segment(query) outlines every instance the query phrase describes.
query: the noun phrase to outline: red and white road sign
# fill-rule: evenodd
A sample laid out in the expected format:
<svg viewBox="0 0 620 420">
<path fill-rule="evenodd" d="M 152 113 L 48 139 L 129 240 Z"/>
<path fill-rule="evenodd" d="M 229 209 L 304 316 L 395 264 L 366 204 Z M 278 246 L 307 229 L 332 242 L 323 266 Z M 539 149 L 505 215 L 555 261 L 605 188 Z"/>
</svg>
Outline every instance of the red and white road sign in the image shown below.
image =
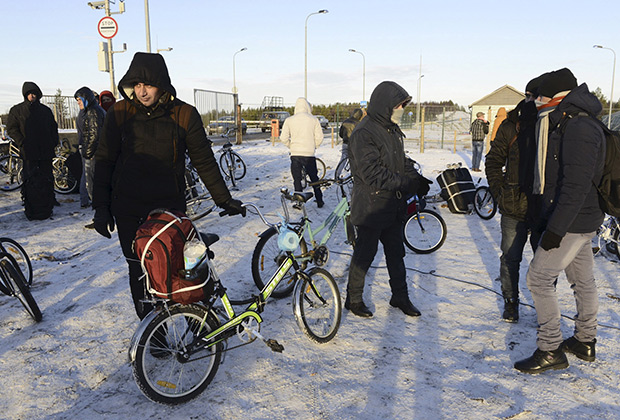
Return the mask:
<svg viewBox="0 0 620 420">
<path fill-rule="evenodd" d="M 113 38 L 118 32 L 118 26 L 116 21 L 112 17 L 106 16 L 101 19 L 98 23 L 98 31 L 100 35 L 104 38 L 109 39 Z"/>
</svg>

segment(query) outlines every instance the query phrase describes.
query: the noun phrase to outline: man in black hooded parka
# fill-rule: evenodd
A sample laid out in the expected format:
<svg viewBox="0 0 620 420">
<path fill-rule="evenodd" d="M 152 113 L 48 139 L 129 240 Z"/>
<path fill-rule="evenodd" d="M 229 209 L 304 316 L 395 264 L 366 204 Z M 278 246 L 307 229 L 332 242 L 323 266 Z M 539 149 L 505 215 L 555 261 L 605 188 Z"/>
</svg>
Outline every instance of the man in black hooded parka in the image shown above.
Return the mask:
<svg viewBox="0 0 620 420">
<path fill-rule="evenodd" d="M 345 308 L 360 317 L 371 317 L 373 314 L 363 302 L 363 294 L 365 277 L 377 251 L 379 240 L 383 245 L 389 275 L 392 294 L 390 305 L 400 309 L 409 316 L 419 316 L 421 312 L 409 301 L 406 279 L 406 272 L 404 261 L 403 225 L 406 211 L 406 198 L 417 192 L 423 195 L 427 193 L 429 181 L 419 175 L 405 155 L 403 145 L 404 135 L 398 126 L 406 105 L 410 102 L 411 98 L 403 88 L 394 82 L 386 81 L 379 84 L 371 95 L 367 116 L 356 126 L 349 140 L 349 156 L 354 182 L 351 206 L 351 221 L 356 226 L 358 234 L 350 267 Z"/>
<path fill-rule="evenodd" d="M 211 142 L 207 139 L 201 118 L 196 109 L 176 98 L 176 91 L 172 85 L 164 59 L 160 54 L 136 53 L 127 72 L 119 82 L 119 90 L 124 99 L 114 104 L 107 113 L 102 134 L 96 154 L 93 206 L 95 213 L 94 223 L 96 231 L 109 239 L 116 223 L 123 253 L 128 261 L 131 291 L 138 316 L 142 318 L 151 310 L 140 301 L 144 298 L 144 287 L 140 279 L 142 272 L 139 260 L 132 249 L 132 243 L 138 228 L 152 210 L 159 208 L 165 208 L 185 211 L 185 156 L 186 152 L 217 205 L 230 215 L 246 213 L 240 201 L 233 199 L 222 177 L 211 147 Z"/>
</svg>

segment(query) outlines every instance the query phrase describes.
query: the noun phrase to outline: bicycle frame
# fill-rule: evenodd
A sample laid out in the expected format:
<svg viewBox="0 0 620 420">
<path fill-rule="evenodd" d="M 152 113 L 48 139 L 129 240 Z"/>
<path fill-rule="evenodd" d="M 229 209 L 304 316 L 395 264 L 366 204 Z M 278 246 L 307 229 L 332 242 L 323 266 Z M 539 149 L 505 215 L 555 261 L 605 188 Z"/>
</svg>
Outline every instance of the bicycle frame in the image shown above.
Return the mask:
<svg viewBox="0 0 620 420">
<path fill-rule="evenodd" d="M 344 196 L 336 207 L 320 225 L 313 229 L 309 219 L 304 214 L 305 226 L 304 230 L 308 233 L 309 238 L 313 248 L 319 246 L 325 245 L 330 238 L 337 225 L 340 221 L 344 221 L 345 216 L 349 214 L 350 210 L 348 201 Z M 328 229 L 326 231 L 318 243 L 315 238 L 323 229 Z"/>
</svg>

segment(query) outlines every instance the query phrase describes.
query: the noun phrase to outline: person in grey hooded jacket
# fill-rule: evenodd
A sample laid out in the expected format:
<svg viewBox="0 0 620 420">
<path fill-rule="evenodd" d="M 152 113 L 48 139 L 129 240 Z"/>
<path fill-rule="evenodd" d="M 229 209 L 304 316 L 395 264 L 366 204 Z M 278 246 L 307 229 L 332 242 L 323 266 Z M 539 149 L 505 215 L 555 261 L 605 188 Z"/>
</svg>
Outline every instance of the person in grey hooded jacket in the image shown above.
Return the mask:
<svg viewBox="0 0 620 420">
<path fill-rule="evenodd" d="M 363 293 L 366 274 L 376 254 L 379 240 L 383 244 L 389 276 L 392 295 L 390 305 L 400 309 L 409 316 L 420 316 L 420 311 L 409 301 L 404 261 L 403 226 L 406 208 L 406 198 L 415 193 L 426 193 L 418 188 L 425 185 L 428 193 L 428 181 L 419 175 L 404 153 L 403 140 L 404 135 L 398 126 L 406 105 L 410 102 L 411 98 L 404 88 L 393 82 L 387 81 L 379 84 L 372 93 L 368 109 L 368 115 L 357 126 L 353 132 L 349 141 L 349 157 L 351 164 L 351 171 L 354 179 L 351 206 L 351 222 L 357 227 L 357 238 L 350 266 L 345 307 L 359 317 L 371 317 L 372 313 L 363 301 Z"/>
</svg>

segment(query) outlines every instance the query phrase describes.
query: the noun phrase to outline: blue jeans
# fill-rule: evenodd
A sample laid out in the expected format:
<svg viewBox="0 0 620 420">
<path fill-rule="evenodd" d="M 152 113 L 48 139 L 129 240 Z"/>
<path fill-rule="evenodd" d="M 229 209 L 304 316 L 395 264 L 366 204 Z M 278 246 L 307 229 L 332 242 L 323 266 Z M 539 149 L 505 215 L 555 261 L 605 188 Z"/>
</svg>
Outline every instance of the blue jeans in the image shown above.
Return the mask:
<svg viewBox="0 0 620 420">
<path fill-rule="evenodd" d="M 81 157 L 82 167 L 82 171 L 79 188 L 80 198 L 80 204 L 83 208 L 90 205 L 90 200 L 88 192 L 86 185 L 86 180 L 85 159 Z"/>
<path fill-rule="evenodd" d="M 482 156 L 484 145 L 484 140 L 472 140 L 472 169 L 480 169 L 480 164 Z"/>
<path fill-rule="evenodd" d="M 502 295 L 506 299 L 519 299 L 519 274 L 520 264 L 522 260 L 523 250 L 528 238 L 528 229 L 526 223 L 505 215 L 501 215 L 501 246 L 502 254 L 500 258 L 500 275 Z"/>
<path fill-rule="evenodd" d="M 539 246 L 536 251 L 530 265 L 527 275 L 527 284 L 533 298 L 539 324 L 537 342 L 538 348 L 543 351 L 549 351 L 557 349 L 563 341 L 560 319 L 561 315 L 558 303 L 556 288 L 559 274 L 564 270 L 568 282 L 574 293 L 577 312 L 574 337 L 581 342 L 592 342 L 596 336 L 597 328 L 598 296 L 597 288 L 593 274 L 593 257 L 591 241 L 596 232 L 589 233 L 567 233 L 562 240 L 559 247 L 546 251 Z"/>
</svg>

